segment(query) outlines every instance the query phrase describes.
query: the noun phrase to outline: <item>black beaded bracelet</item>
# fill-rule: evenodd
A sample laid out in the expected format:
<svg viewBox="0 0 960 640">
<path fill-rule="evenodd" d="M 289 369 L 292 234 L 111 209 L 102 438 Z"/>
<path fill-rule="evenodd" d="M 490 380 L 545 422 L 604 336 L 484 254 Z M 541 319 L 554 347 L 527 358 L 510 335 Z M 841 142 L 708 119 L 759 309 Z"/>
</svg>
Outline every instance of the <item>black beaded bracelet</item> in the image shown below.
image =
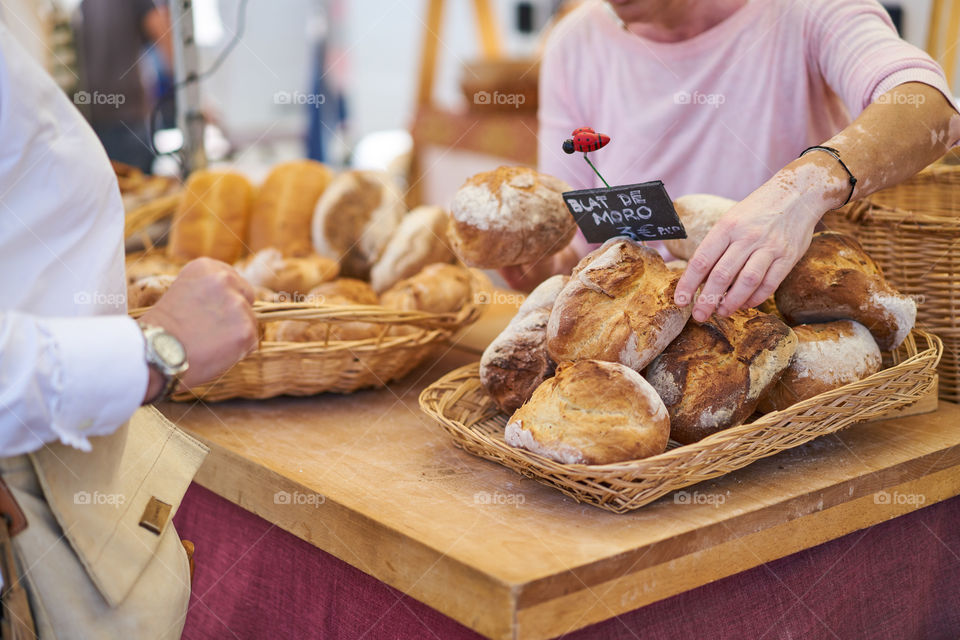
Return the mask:
<svg viewBox="0 0 960 640">
<path fill-rule="evenodd" d="M 851 188 L 847 198 L 841 207 L 849 203 L 854 192 L 857 180 L 841 158 L 838 149 L 820 145 L 815 145 L 804 150 L 799 157 L 803 157 L 807 153 L 814 150 L 821 150 L 833 156 L 846 172 L 849 177 L 849 183 Z"/>
</svg>

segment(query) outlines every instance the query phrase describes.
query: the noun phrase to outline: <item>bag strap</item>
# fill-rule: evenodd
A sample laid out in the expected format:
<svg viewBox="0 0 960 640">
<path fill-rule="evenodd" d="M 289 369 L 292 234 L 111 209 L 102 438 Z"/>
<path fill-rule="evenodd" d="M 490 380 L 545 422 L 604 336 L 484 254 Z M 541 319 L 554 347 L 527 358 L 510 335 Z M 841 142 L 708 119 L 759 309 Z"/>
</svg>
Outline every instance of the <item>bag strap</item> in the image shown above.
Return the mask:
<svg viewBox="0 0 960 640">
<path fill-rule="evenodd" d="M 4 480 L 0 478 L 0 553 L 0 574 L 2 574 L 3 584 L 0 594 L 0 604 L 2 604 L 2 620 L 0 620 L 0 639 L 5 640 L 36 640 L 37 634 L 27 594 L 20 577 L 13 552 L 12 537 L 20 533 L 28 527 L 25 515 Z"/>
</svg>

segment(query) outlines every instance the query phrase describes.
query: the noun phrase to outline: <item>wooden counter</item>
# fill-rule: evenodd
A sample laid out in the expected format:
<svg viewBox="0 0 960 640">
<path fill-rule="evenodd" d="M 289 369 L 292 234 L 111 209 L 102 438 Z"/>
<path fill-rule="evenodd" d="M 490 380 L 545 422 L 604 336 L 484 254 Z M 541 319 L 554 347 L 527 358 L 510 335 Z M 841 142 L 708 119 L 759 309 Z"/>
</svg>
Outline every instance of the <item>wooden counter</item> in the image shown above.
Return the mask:
<svg viewBox="0 0 960 640">
<path fill-rule="evenodd" d="M 197 483 L 491 638 L 547 638 L 597 622 L 942 500 L 960 494 L 960 406 L 944 403 L 936 413 L 854 426 L 724 477 L 664 498 L 628 515 L 616 515 L 586 506 L 504 468 L 459 451 L 417 407 L 417 395 L 431 380 L 478 357 L 462 349 L 451 349 L 433 366 L 421 369 L 390 389 L 309 398 L 227 402 L 215 405 L 164 405 L 164 414 L 212 447 Z M 483 341 L 490 328 L 478 327 L 466 341 Z"/>
</svg>

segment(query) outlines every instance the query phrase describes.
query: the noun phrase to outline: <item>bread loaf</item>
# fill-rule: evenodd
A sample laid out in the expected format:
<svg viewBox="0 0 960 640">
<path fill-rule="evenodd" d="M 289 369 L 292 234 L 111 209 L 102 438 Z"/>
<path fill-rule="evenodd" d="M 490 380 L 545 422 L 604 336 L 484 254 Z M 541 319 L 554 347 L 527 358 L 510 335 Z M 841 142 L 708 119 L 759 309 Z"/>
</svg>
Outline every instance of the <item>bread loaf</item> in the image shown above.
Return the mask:
<svg viewBox="0 0 960 640">
<path fill-rule="evenodd" d="M 266 323 L 264 329 L 264 340 L 270 342 L 314 342 L 351 341 L 362 340 L 375 337 L 385 330 L 385 325 L 358 321 L 338 322 L 285 320 Z M 351 300 L 341 296 L 331 295 L 324 300 L 325 304 L 347 306 L 355 303 Z"/>
<path fill-rule="evenodd" d="M 513 265 L 534 263 L 559 251 L 567 246 L 575 234 L 576 225 L 560 194 L 571 187 L 561 180 L 525 167 L 500 167 L 494 171 L 478 174 L 470 178 L 456 193 L 451 206 L 451 224 L 449 235 L 453 251 L 466 265 L 481 268 L 498 268 Z"/>
<path fill-rule="evenodd" d="M 343 275 L 354 278 L 368 279 L 372 265 L 378 260 L 401 220 L 405 211 L 402 199 L 388 174 L 374 171 L 348 171 L 337 176 L 317 203 L 312 222 L 312 241 L 317 254 L 339 261 Z"/>
<path fill-rule="evenodd" d="M 182 197 L 173 218 L 167 250 L 168 257 L 175 261 L 183 262 L 205 256 L 232 263 L 239 259 L 245 252 L 244 240 L 247 236 L 254 187 L 243 176 L 235 173 L 199 170 L 191 174 L 186 183 Z"/>
<path fill-rule="evenodd" d="M 157 275 L 155 276 L 148 276 L 140 279 L 128 286 L 127 293 L 127 297 L 128 309 L 153 306 L 170 287 L 177 277 L 173 275 Z"/>
<path fill-rule="evenodd" d="M 674 203 L 675 209 L 687 233 L 687 239 L 674 239 L 664 241 L 665 245 L 672 255 L 679 259 L 688 260 L 693 256 L 697 248 L 712 228 L 731 207 L 737 202 L 720 196 L 705 194 L 693 194 L 679 197 Z"/>
<path fill-rule="evenodd" d="M 267 248 L 254 254 L 236 265 L 237 272 L 255 287 L 265 287 L 279 293 L 285 293 L 288 301 L 295 301 L 304 296 L 312 289 L 321 283 L 336 278 L 339 268 L 336 262 L 313 254 L 301 257 L 285 257 L 276 248 Z"/>
<path fill-rule="evenodd" d="M 624 238 L 613 238 L 583 258 L 575 268 L 569 281 L 558 296 L 549 320 L 547 330 L 547 350 L 555 362 L 595 359 L 622 363 L 637 371 L 641 370 L 679 334 L 691 313 L 691 306 L 679 307 L 673 301 L 674 289 L 682 274 L 669 270 L 657 252 Z"/>
<path fill-rule="evenodd" d="M 479 372 L 481 384 L 504 413 L 512 413 L 528 400 L 536 388 L 554 373 L 555 364 L 546 351 L 546 328 L 555 299 L 570 277 L 556 274 L 542 283 L 528 296 L 506 328 L 486 348 L 481 359 Z"/>
<path fill-rule="evenodd" d="M 740 424 L 753 413 L 763 393 L 776 382 L 787 367 L 796 348 L 797 339 L 792 330 L 776 318 L 753 309 L 743 309 L 726 318 L 715 315 L 703 323 L 689 322 L 677 338 L 648 366 L 645 376 L 663 400 L 670 417 L 671 438 L 685 444 L 692 443 L 721 430 Z"/>
<path fill-rule="evenodd" d="M 869 331 L 862 325 L 850 319 L 828 323 L 799 325 L 793 328 L 798 340 L 797 348 L 789 366 L 780 378 L 761 398 L 758 408 L 763 412 L 782 410 L 798 402 L 861 379 L 878 372 L 882 365 L 880 351 Z"/>
<path fill-rule="evenodd" d="M 670 426 L 666 409 L 654 390 L 638 373 L 620 364 L 591 360 L 560 364 L 555 376 L 545 381 L 535 391 L 529 401 L 514 413 L 505 427 L 505 442 L 565 464 L 606 464 L 639 459 L 662 453 L 666 449 Z"/>
<path fill-rule="evenodd" d="M 916 304 L 911 298 L 902 295 L 887 283 L 880 268 L 866 253 L 855 239 L 848 235 L 835 232 L 821 232 L 814 235 L 808 250 L 778 288 L 775 297 L 777 307 L 790 324 L 819 323 L 843 319 L 852 319 L 865 326 L 871 333 L 880 349 L 893 350 L 901 344 L 913 327 L 916 319 Z"/>
<path fill-rule="evenodd" d="M 428 264 L 450 262 L 454 255 L 447 244 L 446 235 L 448 224 L 448 215 L 442 208 L 433 206 L 421 206 L 413 210 L 404 217 L 370 272 L 370 281 L 375 291 L 382 292 L 401 280 L 414 275 Z"/>
<path fill-rule="evenodd" d="M 415 310 L 436 313 L 450 313 L 458 311 L 470 300 L 472 293 L 470 273 L 463 267 L 450 264 L 433 264 L 426 267 L 416 275 L 401 281 L 385 292 L 380 299 L 383 306 L 395 309 L 411 311 Z"/>
<path fill-rule="evenodd" d="M 379 305 L 379 299 L 376 293 L 368 283 L 360 280 L 349 278 L 339 278 L 334 280 L 320 284 L 308 292 L 308 300 L 322 304 L 327 298 L 340 297 L 362 305 Z"/>
<path fill-rule="evenodd" d="M 161 275 L 177 275 L 182 268 L 182 264 L 171 260 L 162 253 L 150 253 L 143 255 L 128 255 L 125 264 L 126 277 L 128 285 L 148 276 Z"/>
<path fill-rule="evenodd" d="M 254 202 L 250 221 L 248 245 L 253 252 L 272 247 L 279 250 L 286 256 L 303 256 L 312 253 L 311 224 L 315 207 L 321 195 L 333 179 L 333 172 L 321 163 L 311 160 L 299 160 L 278 165 L 272 169 L 258 192 Z"/>
</svg>

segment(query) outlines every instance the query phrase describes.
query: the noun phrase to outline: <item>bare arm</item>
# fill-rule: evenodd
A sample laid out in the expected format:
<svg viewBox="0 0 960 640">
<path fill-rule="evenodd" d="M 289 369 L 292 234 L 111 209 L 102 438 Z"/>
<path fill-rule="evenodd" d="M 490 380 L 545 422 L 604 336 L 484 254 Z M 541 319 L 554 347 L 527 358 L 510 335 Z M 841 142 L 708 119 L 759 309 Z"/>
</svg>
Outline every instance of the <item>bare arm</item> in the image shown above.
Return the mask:
<svg viewBox="0 0 960 640">
<path fill-rule="evenodd" d="M 704 287 L 696 300 L 693 316 L 697 321 L 704 321 L 715 311 L 726 316 L 745 306 L 755 306 L 772 294 L 809 246 L 815 225 L 826 212 L 842 205 L 850 191 L 847 174 L 835 159 L 825 152 L 814 151 L 792 162 L 729 211 L 706 237 L 692 258 L 676 289 L 675 299 L 678 304 L 689 304 L 701 283 Z M 869 105 L 853 123 L 824 144 L 835 148 L 858 181 L 851 199 L 858 199 L 908 178 L 944 154 L 960 137 L 960 116 L 937 89 L 922 83 L 907 83 L 896 87 Z"/>
</svg>

